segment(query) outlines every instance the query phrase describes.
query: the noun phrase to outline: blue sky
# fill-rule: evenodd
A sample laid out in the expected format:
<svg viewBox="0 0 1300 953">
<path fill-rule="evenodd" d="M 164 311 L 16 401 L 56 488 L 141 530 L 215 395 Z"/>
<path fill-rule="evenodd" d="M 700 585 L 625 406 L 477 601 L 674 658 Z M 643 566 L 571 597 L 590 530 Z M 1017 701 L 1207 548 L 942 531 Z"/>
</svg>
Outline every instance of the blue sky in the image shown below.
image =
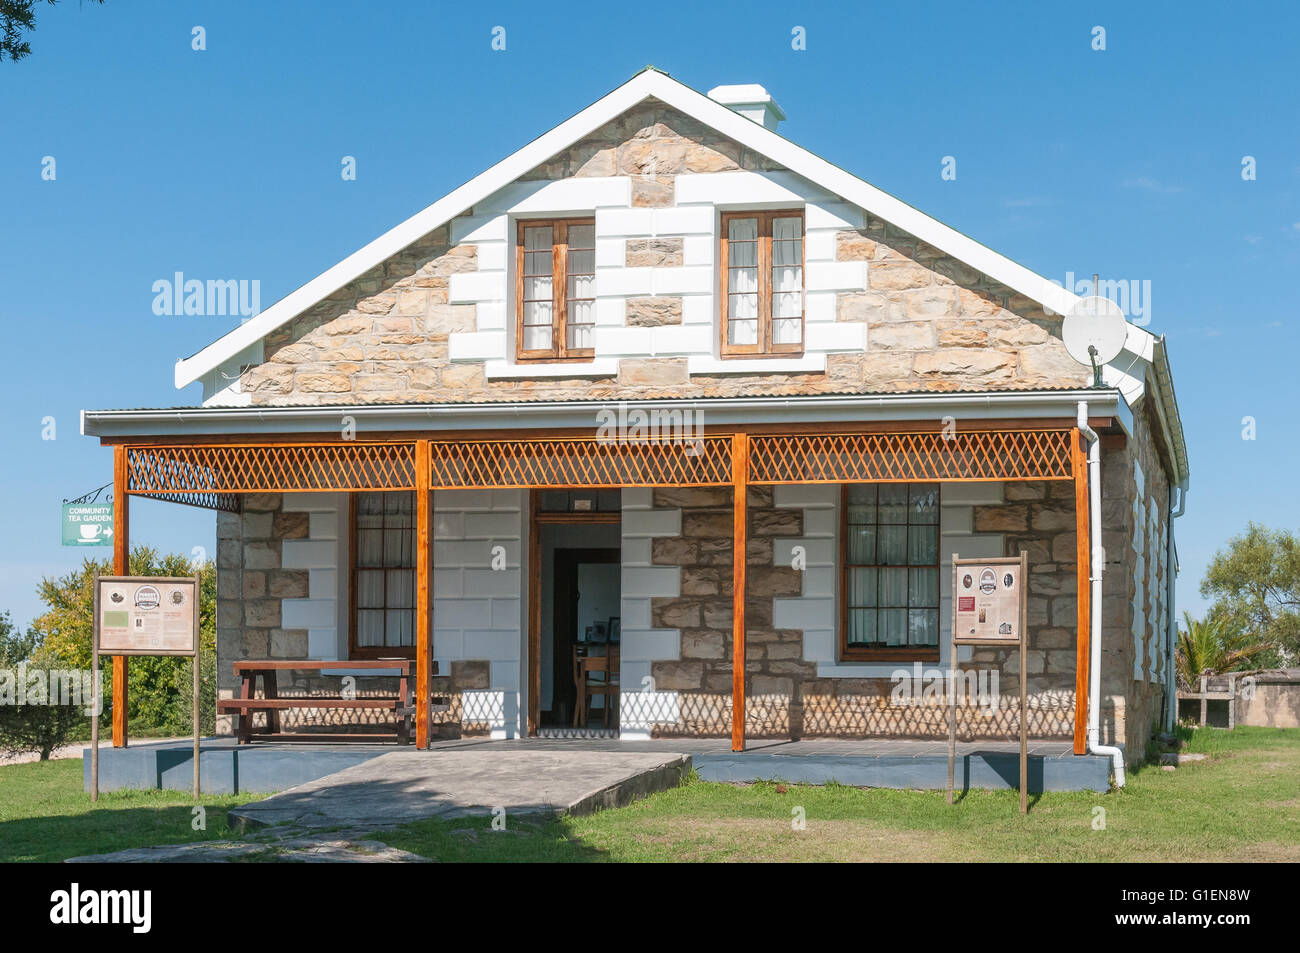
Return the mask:
<svg viewBox="0 0 1300 953">
<path fill-rule="evenodd" d="M 7 362 L 0 427 L 0 606 L 24 622 L 38 612 L 37 580 L 75 567 L 81 556 L 59 546 L 59 503 L 111 479 L 111 453 L 77 432 L 82 408 L 185 405 L 198 402 L 197 387 L 174 390 L 172 365 L 229 329 L 237 318 L 154 316 L 152 283 L 180 271 L 191 277 L 259 279 L 264 307 L 652 63 L 695 88 L 752 81 L 766 85 L 788 114 L 783 134 L 1051 279 L 1091 275 L 1151 283 L 1150 331 L 1167 335 L 1194 474 L 1187 514 L 1179 523 L 1179 608 L 1201 609 L 1197 586 L 1211 554 L 1250 520 L 1294 528 L 1300 520 L 1294 477 L 1300 425 L 1297 421 L 1295 277 L 1300 260 L 1300 85 L 1294 80 L 1300 17 L 1294 4 L 1215 3 L 945 4 L 710 5 L 663 2 L 632 22 L 618 5 L 569 4 L 560 17 L 548 5 L 115 0 L 102 5 L 39 6 L 30 59 L 0 65 L 0 309 Z M 140 501 L 132 507 L 132 540 L 182 552 L 214 545 L 211 513 Z M 339 177 L 342 156 L 357 157 L 356 181 Z M 1242 181 L 1242 157 L 1256 157 L 1257 180 Z M 957 158 L 956 180 L 940 178 L 943 156 Z M 494 26 L 506 27 L 506 51 L 490 49 Z M 195 25 L 205 27 L 207 50 L 190 49 Z M 806 51 L 790 48 L 793 27 L 806 30 Z M 45 155 L 56 159 L 56 180 L 40 177 Z M 1257 439 L 1241 439 L 1245 416 L 1256 418 Z M 1106 51 L 1090 48 L 1097 25 L 1106 28 Z M 55 417 L 56 440 L 42 440 L 44 417 Z"/>
</svg>

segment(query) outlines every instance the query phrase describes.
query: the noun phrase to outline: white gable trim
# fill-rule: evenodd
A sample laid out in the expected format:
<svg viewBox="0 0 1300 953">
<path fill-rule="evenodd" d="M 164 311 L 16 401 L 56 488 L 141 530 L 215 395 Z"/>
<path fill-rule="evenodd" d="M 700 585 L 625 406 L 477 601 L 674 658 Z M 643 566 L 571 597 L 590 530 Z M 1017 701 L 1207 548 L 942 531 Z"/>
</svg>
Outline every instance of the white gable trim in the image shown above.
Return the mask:
<svg viewBox="0 0 1300 953">
<path fill-rule="evenodd" d="M 1079 300 L 1074 293 L 1020 265 L 657 70 L 647 69 L 582 111 L 339 262 L 325 272 L 189 358 L 176 362 L 175 385 L 182 389 L 251 346 L 277 328 L 417 240 L 467 210 L 647 98 L 656 98 L 878 217 L 906 231 L 1051 310 L 1064 314 Z M 1149 357 L 1153 339 L 1148 332 L 1131 325 L 1127 349 L 1132 355 Z"/>
</svg>

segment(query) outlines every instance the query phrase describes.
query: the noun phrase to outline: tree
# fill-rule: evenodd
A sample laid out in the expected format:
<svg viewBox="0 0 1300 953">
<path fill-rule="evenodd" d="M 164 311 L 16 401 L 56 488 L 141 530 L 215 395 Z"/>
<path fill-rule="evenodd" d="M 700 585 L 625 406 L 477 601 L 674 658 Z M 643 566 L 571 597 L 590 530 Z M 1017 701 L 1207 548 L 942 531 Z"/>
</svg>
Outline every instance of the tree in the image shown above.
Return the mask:
<svg viewBox="0 0 1300 953">
<path fill-rule="evenodd" d="M 111 561 L 85 559 L 80 568 L 60 578 L 44 578 L 37 590 L 47 609 L 32 625 L 46 647 L 67 666 L 89 668 L 92 661 L 92 626 L 94 579 L 97 574 L 113 574 Z M 142 656 L 133 658 L 129 667 L 128 692 L 128 714 L 148 725 L 186 733 L 190 730 L 191 660 L 187 658 Z M 201 729 L 207 731 L 215 730 L 211 698 L 215 698 L 215 617 L 216 575 L 214 563 L 200 566 L 200 599 L 201 699 Z M 187 557 L 177 554 L 160 555 L 156 549 L 140 546 L 130 552 L 127 574 L 137 576 L 193 576 L 195 569 Z M 107 694 L 111 693 L 111 679 L 105 679 Z"/>
<path fill-rule="evenodd" d="M 4 611 L 0 616 L 0 667 L 12 667 L 29 659 L 40 645 L 40 639 L 36 631 L 29 627 L 25 633 L 13 624 L 10 613 Z"/>
<path fill-rule="evenodd" d="M 1230 540 L 1226 550 L 1215 553 L 1200 587 L 1202 596 L 1215 599 L 1210 614 L 1225 626 L 1239 630 L 1253 641 L 1269 647 L 1261 661 L 1267 664 L 1292 664 L 1300 654 L 1300 540 L 1288 530 L 1272 530 L 1251 521 L 1245 533 Z"/>
<path fill-rule="evenodd" d="M 48 760 L 54 749 L 65 744 L 70 734 L 82 724 L 88 715 L 85 699 L 78 698 L 76 704 L 59 704 L 50 694 L 57 691 L 57 683 L 48 678 L 50 671 L 59 667 L 57 658 L 42 646 L 39 634 L 31 627 L 25 633 L 14 626 L 8 612 L 0 614 L 0 750 L 7 754 L 38 753 L 41 760 Z M 18 680 L 24 682 L 19 696 Z"/>
<path fill-rule="evenodd" d="M 1175 661 L 1176 673 L 1181 684 L 1187 689 L 1195 689 L 1202 674 L 1214 675 L 1243 670 L 1250 661 L 1268 649 L 1267 645 L 1251 641 L 1248 635 L 1232 628 L 1222 620 L 1212 617 L 1197 621 L 1184 612 L 1185 627 L 1179 630 Z"/>
<path fill-rule="evenodd" d="M 41 0 L 0 0 L 0 62 L 4 61 L 6 54 L 13 62 L 30 55 L 30 46 L 23 38 L 23 32 L 35 30 L 34 9 Z M 57 0 L 45 0 L 52 6 Z M 91 0 L 102 5 L 105 0 Z"/>
</svg>

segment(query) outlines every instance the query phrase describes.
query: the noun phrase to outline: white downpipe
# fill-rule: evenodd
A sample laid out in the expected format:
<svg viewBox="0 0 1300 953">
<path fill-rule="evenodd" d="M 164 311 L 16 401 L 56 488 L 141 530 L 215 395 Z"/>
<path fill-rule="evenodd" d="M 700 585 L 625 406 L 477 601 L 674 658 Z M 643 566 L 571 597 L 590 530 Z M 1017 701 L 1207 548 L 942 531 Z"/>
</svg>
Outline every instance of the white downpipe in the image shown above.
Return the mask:
<svg viewBox="0 0 1300 953">
<path fill-rule="evenodd" d="M 1167 672 L 1166 685 L 1167 697 L 1165 721 L 1165 731 L 1173 733 L 1177 720 L 1177 684 L 1174 663 L 1177 642 L 1176 593 L 1176 562 L 1173 521 L 1184 514 L 1187 490 L 1185 482 L 1183 486 L 1169 488 L 1169 512 L 1167 536 L 1167 552 L 1166 575 L 1167 587 L 1166 602 L 1167 612 L 1166 639 L 1167 645 L 1166 666 Z M 1174 494 L 1178 492 L 1178 508 L 1174 509 Z"/>
<path fill-rule="evenodd" d="M 1105 568 L 1101 526 L 1101 497 L 1100 444 L 1098 434 L 1088 425 L 1088 404 L 1082 400 L 1078 404 L 1077 427 L 1089 442 L 1087 459 L 1089 492 L 1089 547 L 1091 568 L 1090 577 L 1090 649 L 1087 741 L 1089 750 L 1093 753 L 1111 757 L 1116 787 L 1125 787 L 1125 769 L 1123 753 L 1119 747 L 1100 744 L 1100 727 L 1102 600 L 1102 582 Z"/>
</svg>

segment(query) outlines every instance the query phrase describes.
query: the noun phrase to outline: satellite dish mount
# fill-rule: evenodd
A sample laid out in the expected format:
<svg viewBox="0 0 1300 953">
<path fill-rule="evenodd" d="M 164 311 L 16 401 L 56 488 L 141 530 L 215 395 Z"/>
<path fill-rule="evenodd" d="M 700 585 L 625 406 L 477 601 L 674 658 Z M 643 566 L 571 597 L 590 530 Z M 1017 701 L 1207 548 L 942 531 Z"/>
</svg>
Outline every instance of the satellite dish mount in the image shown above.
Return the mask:
<svg viewBox="0 0 1300 953">
<path fill-rule="evenodd" d="M 1068 353 L 1079 363 L 1093 368 L 1093 388 L 1103 388 L 1103 366 L 1114 360 L 1123 349 L 1128 329 L 1127 319 L 1120 307 L 1107 298 L 1095 294 L 1078 300 L 1064 317 L 1062 329 L 1062 338 Z M 1094 289 L 1100 286 L 1094 276 Z"/>
</svg>

